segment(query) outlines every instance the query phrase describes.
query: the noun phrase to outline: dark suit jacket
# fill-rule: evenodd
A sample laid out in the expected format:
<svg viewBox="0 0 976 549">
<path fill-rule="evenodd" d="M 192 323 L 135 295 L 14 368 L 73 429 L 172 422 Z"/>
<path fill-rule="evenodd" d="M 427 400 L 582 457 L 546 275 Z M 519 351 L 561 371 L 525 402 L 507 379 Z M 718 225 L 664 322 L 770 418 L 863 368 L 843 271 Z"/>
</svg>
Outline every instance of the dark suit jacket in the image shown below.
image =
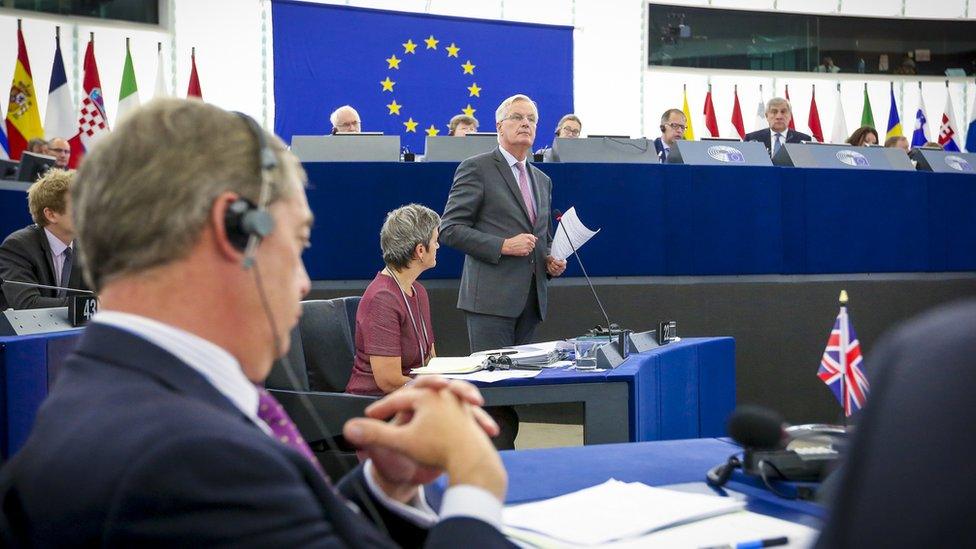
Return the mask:
<svg viewBox="0 0 976 549">
<path fill-rule="evenodd" d="M 771 132 L 768 128 L 751 132 L 746 134 L 744 141 L 758 141 L 763 143 L 767 150 L 771 150 Z M 799 143 L 803 141 L 812 141 L 811 136 L 791 129 L 787 129 L 784 143 Z"/>
<path fill-rule="evenodd" d="M 26 445 L 0 473 L 0 489 L 6 517 L 31 546 L 201 547 L 214 545 L 260 547 L 328 546 L 387 547 L 394 543 L 334 493 L 314 467 L 298 453 L 266 435 L 199 374 L 163 350 L 130 333 L 103 325 L 89 325 L 74 354 L 65 362 L 52 391 L 42 407 Z M 427 547 L 456 547 L 474 540 L 486 546 L 508 546 L 501 534 L 487 523 L 469 518 L 452 518 L 437 524 L 426 535 Z M 425 533 L 398 520 L 376 503 L 393 538 L 411 545 L 423 540 Z M 361 467 L 345 477 L 338 488 L 355 499 L 356 489 L 366 490 Z"/>
<path fill-rule="evenodd" d="M 976 482 L 972 464 L 976 444 L 972 437 L 976 414 L 973 397 L 976 392 L 976 300 L 941 307 L 891 332 L 864 358 L 871 387 L 847 456 L 829 518 L 818 544 L 821 548 L 916 547 L 976 547 L 976 530 L 972 528 L 973 504 Z"/>
<path fill-rule="evenodd" d="M 466 253 L 457 307 L 470 312 L 507 317 L 518 317 L 525 307 L 533 276 L 535 276 L 541 319 L 545 318 L 547 307 L 547 283 L 546 260 L 551 245 L 550 216 L 552 184 L 550 178 L 530 163 L 528 171 L 534 192 L 537 209 L 535 225 L 531 224 L 517 181 L 500 149 L 465 159 L 457 168 L 440 227 L 440 242 Z M 504 240 L 521 233 L 533 234 L 539 239 L 533 252 L 526 257 L 504 256 L 500 252 Z"/>
<path fill-rule="evenodd" d="M 56 279 L 50 246 L 44 230 L 35 223 L 9 235 L 0 246 L 0 278 L 26 282 L 58 286 L 60 281 Z M 57 290 L 41 289 L 9 284 L 3 284 L 0 299 L 0 311 L 9 307 L 16 309 L 26 309 L 68 306 L 68 297 L 57 298 Z M 82 269 L 78 261 L 78 254 L 74 252 L 68 287 L 87 290 L 82 278 Z"/>
</svg>

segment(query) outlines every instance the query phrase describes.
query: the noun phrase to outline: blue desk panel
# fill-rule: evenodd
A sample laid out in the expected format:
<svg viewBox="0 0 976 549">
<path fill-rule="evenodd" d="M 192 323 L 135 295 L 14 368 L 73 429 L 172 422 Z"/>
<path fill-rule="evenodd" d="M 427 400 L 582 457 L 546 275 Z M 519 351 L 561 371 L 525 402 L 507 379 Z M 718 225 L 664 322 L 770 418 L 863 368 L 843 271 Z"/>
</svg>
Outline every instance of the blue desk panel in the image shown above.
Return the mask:
<svg viewBox="0 0 976 549">
<path fill-rule="evenodd" d="M 976 215 L 976 178 L 966 174 L 754 167 L 619 164 L 548 164 L 536 164 L 553 179 L 553 207 L 564 210 L 574 205 L 586 225 L 603 230 L 581 251 L 592 276 L 811 274 L 875 272 L 935 272 L 976 270 Z M 413 201 L 442 212 L 450 188 L 456 163 L 308 163 L 309 199 L 316 218 L 311 248 L 304 257 L 312 280 L 371 279 L 381 266 L 378 233 L 387 211 Z M 425 278 L 459 278 L 463 255 L 443 246 L 439 253 L 437 266 Z M 570 261 L 568 276 L 581 276 L 575 261 Z"/>
</svg>

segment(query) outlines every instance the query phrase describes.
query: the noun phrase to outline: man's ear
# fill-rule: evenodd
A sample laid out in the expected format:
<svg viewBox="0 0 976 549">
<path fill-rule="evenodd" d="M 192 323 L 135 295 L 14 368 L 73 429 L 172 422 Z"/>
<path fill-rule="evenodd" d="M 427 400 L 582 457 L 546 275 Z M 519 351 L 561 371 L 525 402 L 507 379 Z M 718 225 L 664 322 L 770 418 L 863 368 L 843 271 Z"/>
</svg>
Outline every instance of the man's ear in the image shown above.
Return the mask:
<svg viewBox="0 0 976 549">
<path fill-rule="evenodd" d="M 228 232 L 227 213 L 230 205 L 240 198 L 236 193 L 225 191 L 218 196 L 212 204 L 208 221 L 208 226 L 214 237 L 215 246 L 219 254 L 227 260 L 235 262 L 242 262 L 244 253 L 231 240 Z"/>
</svg>

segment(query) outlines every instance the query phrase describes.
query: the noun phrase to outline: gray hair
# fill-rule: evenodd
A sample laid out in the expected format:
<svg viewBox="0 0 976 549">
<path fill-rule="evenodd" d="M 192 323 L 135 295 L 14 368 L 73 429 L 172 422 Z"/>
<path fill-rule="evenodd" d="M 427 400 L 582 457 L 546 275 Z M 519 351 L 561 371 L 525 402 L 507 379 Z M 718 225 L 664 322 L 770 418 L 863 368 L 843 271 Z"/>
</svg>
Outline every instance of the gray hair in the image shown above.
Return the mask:
<svg viewBox="0 0 976 549">
<path fill-rule="evenodd" d="M 538 119 L 538 108 L 535 102 L 527 96 L 523 94 L 517 94 L 507 98 L 500 104 L 496 110 L 496 123 L 505 119 L 512 104 L 517 101 L 525 101 L 530 103 Z"/>
<path fill-rule="evenodd" d="M 422 205 L 416 204 L 409 204 L 389 212 L 380 232 L 380 242 L 384 263 L 396 269 L 407 268 L 414 257 L 414 252 L 418 243 L 428 247 L 434 232 L 440 223 L 440 216 L 432 210 Z"/>
<path fill-rule="evenodd" d="M 784 106 L 792 113 L 792 108 L 790 103 L 787 99 L 780 97 L 774 97 L 768 101 L 766 107 L 765 112 L 769 112 L 772 107 L 777 106 Z"/>
<path fill-rule="evenodd" d="M 661 124 L 663 125 L 668 123 L 672 114 L 680 114 L 684 119 L 685 117 L 684 112 L 680 109 L 672 108 L 665 111 L 662 115 L 661 120 Z"/>
<path fill-rule="evenodd" d="M 261 182 L 257 141 L 249 126 L 238 116 L 198 100 L 169 99 L 156 99 L 133 113 L 93 147 L 82 164 L 72 188 L 73 213 L 79 248 L 89 284 L 97 291 L 113 278 L 142 272 L 185 257 L 197 241 L 211 213 L 214 201 L 223 192 L 234 192 L 255 203 L 259 201 Z M 271 188 L 269 204 L 302 191 L 305 175 L 298 161 L 277 137 L 265 131 L 265 139 L 278 158 L 279 164 L 270 174 Z"/>
<path fill-rule="evenodd" d="M 338 117 L 343 111 L 350 111 L 355 115 L 357 119 L 361 119 L 357 110 L 350 105 L 343 105 L 334 110 L 330 115 L 329 119 L 333 127 L 337 127 Z"/>
<path fill-rule="evenodd" d="M 566 121 L 574 121 L 582 127 L 582 123 L 580 119 L 577 115 L 571 113 L 565 115 L 561 118 L 557 124 L 555 131 L 557 133 L 561 130 Z"/>
</svg>

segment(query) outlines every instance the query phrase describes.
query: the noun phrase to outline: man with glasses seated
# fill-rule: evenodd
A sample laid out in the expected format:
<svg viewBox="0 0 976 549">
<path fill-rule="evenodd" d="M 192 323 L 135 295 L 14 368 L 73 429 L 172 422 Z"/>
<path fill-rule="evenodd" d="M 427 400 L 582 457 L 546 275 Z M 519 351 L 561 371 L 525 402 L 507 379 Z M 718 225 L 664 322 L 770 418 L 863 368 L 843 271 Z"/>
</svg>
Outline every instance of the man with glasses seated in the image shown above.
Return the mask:
<svg viewBox="0 0 976 549">
<path fill-rule="evenodd" d="M 330 121 L 332 125 L 332 134 L 343 133 L 361 133 L 361 119 L 359 114 L 351 105 L 344 105 L 332 112 L 330 116 Z"/>
<path fill-rule="evenodd" d="M 556 138 L 579 138 L 581 134 L 582 123 L 577 115 L 571 113 L 563 116 L 557 124 L 554 134 Z M 549 162 L 553 160 L 552 147 L 546 147 L 537 151 L 536 154 L 542 154 L 544 162 Z"/>
<path fill-rule="evenodd" d="M 550 254 L 551 238 L 550 210 L 552 183 L 548 176 L 528 162 L 538 124 L 538 110 L 531 98 L 520 94 L 508 98 L 496 109 L 496 125 L 499 147 L 492 151 L 466 159 L 457 168 L 440 227 L 440 242 L 464 253 L 465 257 L 457 307 L 465 312 L 471 352 L 532 342 L 537 327 L 547 314 L 547 278 L 562 275 L 567 261 L 554 259 Z M 517 414 L 510 408 L 488 410 L 500 425 L 503 432 L 494 440 L 498 448 L 513 448 L 518 424 Z"/>
<path fill-rule="evenodd" d="M 654 141 L 655 148 L 661 163 L 666 163 L 676 140 L 684 139 L 684 133 L 687 127 L 687 123 L 686 118 L 682 110 L 673 108 L 664 112 L 661 118 L 660 128 L 662 135 Z"/>
<path fill-rule="evenodd" d="M 46 148 L 48 151 L 43 154 L 48 154 L 55 157 L 56 161 L 53 168 L 67 170 L 68 168 L 71 155 L 71 147 L 69 142 L 67 139 L 60 137 L 56 137 L 51 139 Z"/>
</svg>

